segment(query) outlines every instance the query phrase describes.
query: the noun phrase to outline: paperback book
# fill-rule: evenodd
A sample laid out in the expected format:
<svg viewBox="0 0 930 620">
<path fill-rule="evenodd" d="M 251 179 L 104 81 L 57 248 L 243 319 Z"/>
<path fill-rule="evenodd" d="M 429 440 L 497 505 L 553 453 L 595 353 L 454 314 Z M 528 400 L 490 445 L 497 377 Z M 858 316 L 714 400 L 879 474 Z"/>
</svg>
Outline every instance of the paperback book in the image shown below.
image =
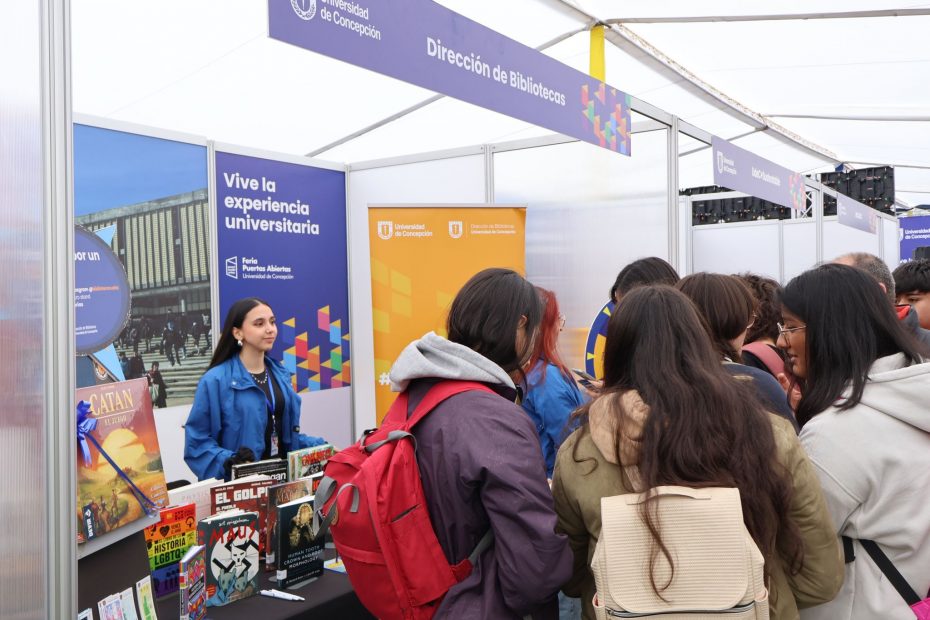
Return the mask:
<svg viewBox="0 0 930 620">
<path fill-rule="evenodd" d="M 276 546 L 274 542 L 277 538 L 277 510 L 278 506 L 299 498 L 314 494 L 323 476 L 322 472 L 312 476 L 281 484 L 270 486 L 267 493 L 266 539 L 265 566 L 266 571 L 275 570 Z"/>
<path fill-rule="evenodd" d="M 257 474 L 216 486 L 211 489 L 212 501 L 212 511 L 214 515 L 226 510 L 238 508 L 242 510 L 256 513 L 258 517 L 259 529 L 259 548 L 261 555 L 265 554 L 265 528 L 267 513 L 267 490 L 275 481 L 267 475 Z"/>
<path fill-rule="evenodd" d="M 257 474 L 262 474 L 271 477 L 276 483 L 285 482 L 287 479 L 287 461 L 280 458 L 275 458 L 241 464 L 233 465 L 231 469 L 231 479 L 234 480 Z"/>
<path fill-rule="evenodd" d="M 179 585 L 179 574 L 178 563 L 190 547 L 196 543 L 196 508 L 193 503 L 181 506 L 170 506 L 160 511 L 160 521 L 143 531 L 146 544 L 152 583 L 156 598 L 162 598 L 177 592 Z"/>
<path fill-rule="evenodd" d="M 136 590 L 141 620 L 157 620 L 157 615 L 155 607 L 151 580 L 148 575 L 136 583 Z"/>
<path fill-rule="evenodd" d="M 212 515 L 212 500 L 210 491 L 212 487 L 224 483 L 220 478 L 212 478 L 174 489 L 168 491 L 169 501 L 171 505 L 182 505 L 192 503 L 196 505 L 196 510 L 195 521 L 199 521 Z"/>
<path fill-rule="evenodd" d="M 276 577 L 279 589 L 302 581 L 316 577 L 323 573 L 324 543 L 322 538 L 318 539 L 312 526 L 313 504 L 313 496 L 306 496 L 278 506 L 277 566 Z"/>
<path fill-rule="evenodd" d="M 259 569 L 259 540 L 258 517 L 256 513 L 233 509 L 208 518 L 198 523 L 198 544 L 205 546 L 206 606 L 220 606 L 258 594 L 257 576 Z"/>
<path fill-rule="evenodd" d="M 206 558 L 205 545 L 195 545 L 189 549 L 179 563 L 180 571 L 180 620 L 202 620 L 206 614 Z"/>
<path fill-rule="evenodd" d="M 329 458 L 334 455 L 336 451 L 332 445 L 327 443 L 318 446 L 292 451 L 288 453 L 288 480 L 295 480 L 322 472 Z"/>
<path fill-rule="evenodd" d="M 156 511 L 168 503 L 167 489 L 153 414 L 152 405 L 146 378 L 115 383 L 108 383 L 77 389 L 75 399 L 90 404 L 89 414 L 83 422 L 77 453 L 77 494 L 78 542 L 89 540 L 129 524 L 145 516 L 146 508 Z M 154 506 L 141 499 L 128 483 L 128 479 Z M 87 436 L 92 437 L 108 456 L 109 461 Z"/>
</svg>

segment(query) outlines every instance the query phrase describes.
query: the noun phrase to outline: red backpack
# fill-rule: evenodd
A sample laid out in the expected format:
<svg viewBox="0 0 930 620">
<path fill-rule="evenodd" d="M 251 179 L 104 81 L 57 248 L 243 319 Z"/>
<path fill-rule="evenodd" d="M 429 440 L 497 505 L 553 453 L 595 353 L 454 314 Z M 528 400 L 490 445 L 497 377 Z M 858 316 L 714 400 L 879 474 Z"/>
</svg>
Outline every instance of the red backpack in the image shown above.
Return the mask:
<svg viewBox="0 0 930 620">
<path fill-rule="evenodd" d="M 366 432 L 359 442 L 330 457 L 315 498 L 315 518 L 322 516 L 320 536 L 329 528 L 357 597 L 371 613 L 382 620 L 416 620 L 432 618 L 447 591 L 470 574 L 474 561 L 492 542 L 492 530 L 486 534 L 469 557 L 454 565 L 449 564 L 432 527 L 416 458 L 416 441 L 410 430 L 436 406 L 453 395 L 472 390 L 494 392 L 480 383 L 460 381 L 443 381 L 432 387 L 408 418 L 408 392 L 401 393 L 390 408 L 380 428 Z"/>
</svg>

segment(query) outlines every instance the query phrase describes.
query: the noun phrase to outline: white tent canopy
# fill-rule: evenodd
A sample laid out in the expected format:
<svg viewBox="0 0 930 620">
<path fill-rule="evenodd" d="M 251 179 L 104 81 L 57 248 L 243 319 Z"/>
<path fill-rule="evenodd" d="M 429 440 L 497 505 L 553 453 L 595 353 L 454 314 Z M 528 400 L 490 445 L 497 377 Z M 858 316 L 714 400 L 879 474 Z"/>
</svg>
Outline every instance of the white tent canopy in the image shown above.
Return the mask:
<svg viewBox="0 0 930 620">
<path fill-rule="evenodd" d="M 588 69 L 588 28 L 596 19 L 611 23 L 606 59 L 607 82 L 702 129 L 737 143 L 789 168 L 806 172 L 830 170 L 838 163 L 896 165 L 897 197 L 905 205 L 930 201 L 930 85 L 925 34 L 930 26 L 929 4 L 824 0 L 780 2 L 776 6 L 719 0 L 696 3 L 683 0 L 665 2 L 590 0 L 443 0 L 441 4 L 529 46 L 537 47 L 564 37 L 544 52 L 583 72 Z M 289 154 L 317 154 L 326 159 L 349 162 L 545 135 L 546 130 L 445 97 L 406 114 L 409 109 L 435 96 L 432 92 L 267 38 L 267 3 L 262 0 L 166 0 L 157 6 L 108 0 L 75 0 L 72 4 L 73 100 L 75 112 L 184 132 Z M 708 171 L 701 171 L 697 156 L 681 159 L 681 187 L 707 182 Z M 758 132 L 767 124 L 777 125 L 820 148 L 820 156 L 775 136 L 777 127 Z M 904 16 L 873 16 L 875 11 L 904 10 Z M 836 12 L 855 16 L 823 19 L 810 17 Z M 680 153 L 695 148 L 683 139 Z M 641 49 L 654 49 L 661 62 Z"/>
</svg>

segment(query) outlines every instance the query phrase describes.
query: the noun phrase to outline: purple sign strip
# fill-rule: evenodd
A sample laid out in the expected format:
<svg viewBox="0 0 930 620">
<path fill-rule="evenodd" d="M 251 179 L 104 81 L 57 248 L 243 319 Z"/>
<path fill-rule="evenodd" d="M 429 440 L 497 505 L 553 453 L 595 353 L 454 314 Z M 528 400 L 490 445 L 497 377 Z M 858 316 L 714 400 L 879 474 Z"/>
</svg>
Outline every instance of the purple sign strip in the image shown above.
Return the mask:
<svg viewBox="0 0 930 620">
<path fill-rule="evenodd" d="M 879 222 L 880 217 L 877 212 L 868 206 L 846 196 L 838 193 L 837 196 L 837 208 L 838 222 L 843 225 L 855 228 L 869 233 L 878 234 Z"/>
<path fill-rule="evenodd" d="M 802 211 L 806 206 L 806 196 L 803 176 L 717 137 L 712 137 L 712 146 L 714 157 L 714 184 L 761 198 L 780 205 Z"/>
<path fill-rule="evenodd" d="M 900 259 L 902 263 L 922 257 L 930 259 L 930 215 L 924 216 L 898 217 L 900 240 Z"/>
<path fill-rule="evenodd" d="M 630 156 L 630 96 L 625 93 L 429 0 L 408 0 L 392 2 L 373 0 L 269 0 L 269 31 L 270 37 L 444 94 Z M 359 92 L 344 96 L 375 96 Z"/>
</svg>

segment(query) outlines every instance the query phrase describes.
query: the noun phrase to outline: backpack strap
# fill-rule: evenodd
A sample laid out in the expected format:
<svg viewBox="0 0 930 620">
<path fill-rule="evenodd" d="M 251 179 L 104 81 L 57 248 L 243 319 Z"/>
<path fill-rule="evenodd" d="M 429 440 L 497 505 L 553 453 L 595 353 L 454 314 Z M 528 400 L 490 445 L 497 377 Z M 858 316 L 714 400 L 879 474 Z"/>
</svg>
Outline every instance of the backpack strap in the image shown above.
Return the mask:
<svg viewBox="0 0 930 620">
<path fill-rule="evenodd" d="M 403 429 L 409 431 L 437 406 L 444 401 L 454 395 L 469 391 L 480 391 L 495 393 L 492 389 L 481 383 L 470 381 L 446 380 L 432 386 L 407 419 Z M 408 402 L 407 391 L 398 396 L 398 401 L 403 400 L 403 409 L 407 410 Z"/>
<path fill-rule="evenodd" d="M 752 342 L 754 343 L 745 344 L 742 349 L 751 353 L 760 359 L 774 377 L 781 373 L 785 372 L 784 360 L 768 345 L 762 342 Z"/>
<path fill-rule="evenodd" d="M 920 603 L 921 599 L 896 568 L 887 556 L 874 541 L 866 539 L 858 539 L 864 549 L 905 602 L 910 606 Z M 852 539 L 843 535 L 843 544 L 847 564 L 856 558 L 852 552 Z"/>
</svg>

